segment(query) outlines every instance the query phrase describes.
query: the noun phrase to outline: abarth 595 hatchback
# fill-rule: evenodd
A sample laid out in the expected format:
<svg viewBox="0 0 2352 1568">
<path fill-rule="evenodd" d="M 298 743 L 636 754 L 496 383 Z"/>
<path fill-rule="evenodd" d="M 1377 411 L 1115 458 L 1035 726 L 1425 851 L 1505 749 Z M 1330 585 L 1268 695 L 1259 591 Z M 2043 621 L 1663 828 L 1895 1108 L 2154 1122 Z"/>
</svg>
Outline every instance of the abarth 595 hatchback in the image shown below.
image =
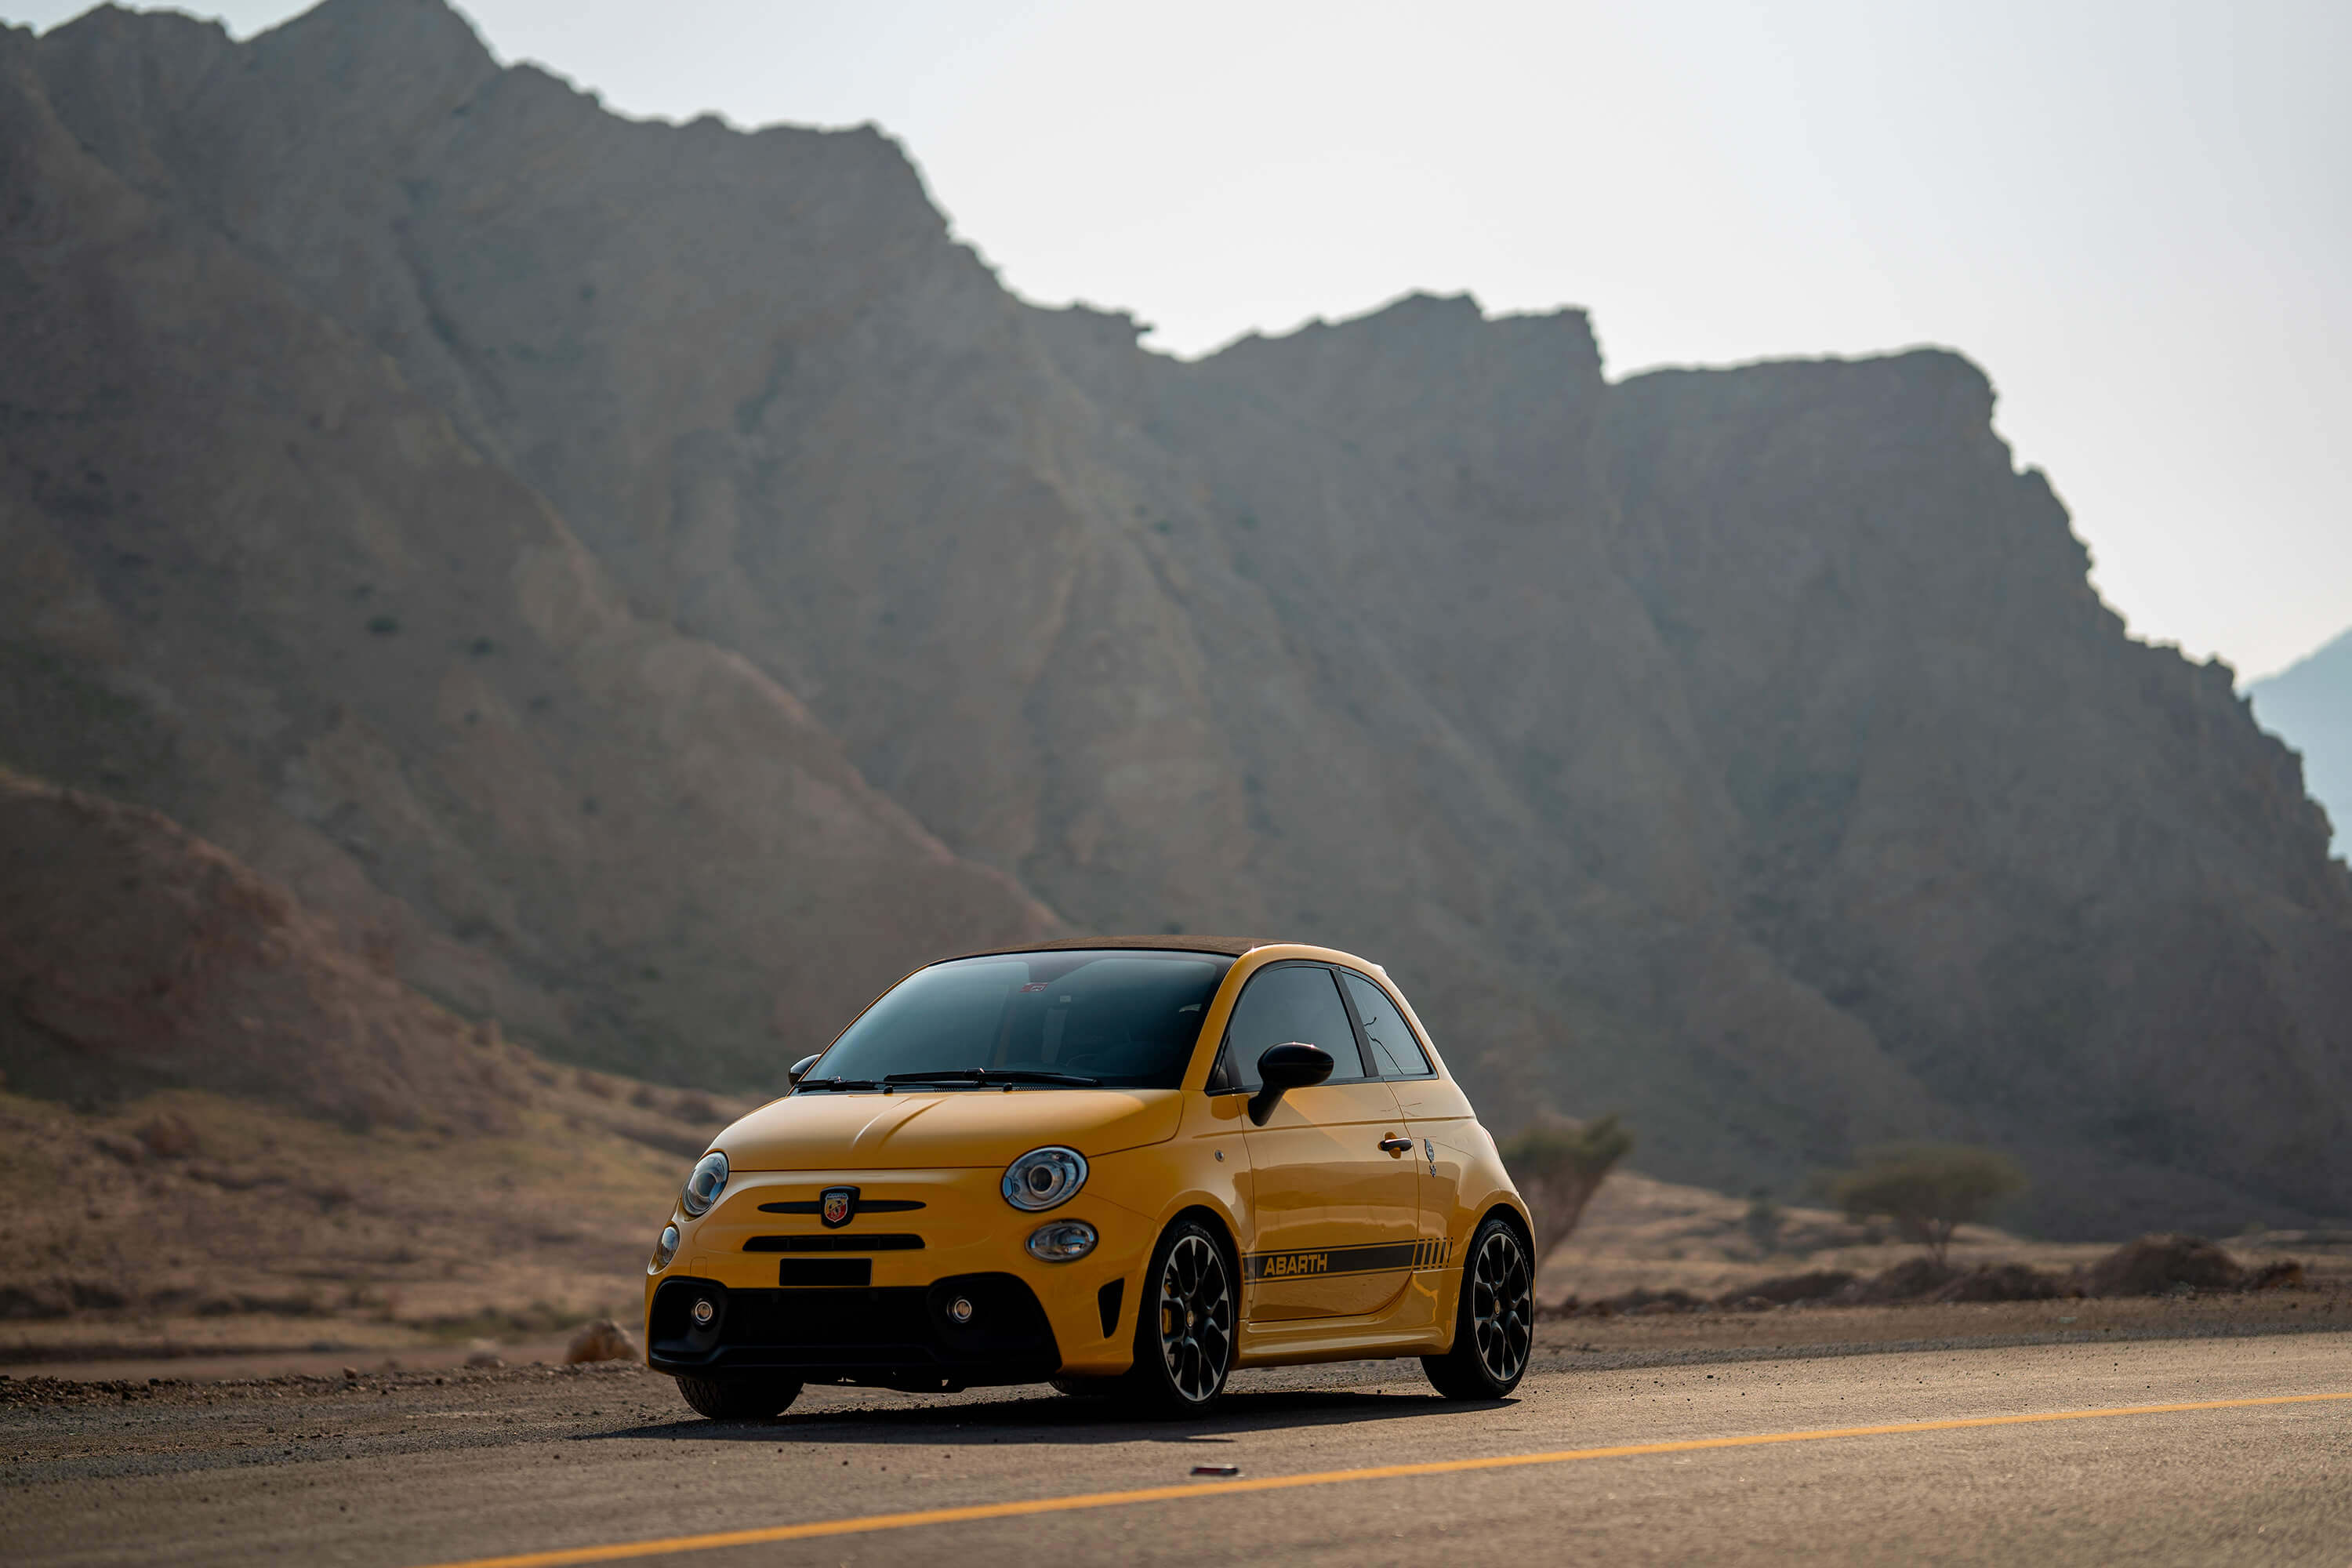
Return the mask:
<svg viewBox="0 0 2352 1568">
<path fill-rule="evenodd" d="M 725 1128 L 694 1168 L 647 1266 L 647 1358 L 704 1416 L 771 1416 L 812 1382 L 933 1391 L 1049 1381 L 1066 1393 L 1116 1394 L 1144 1411 L 1181 1415 L 1207 1409 L 1237 1367 L 1413 1355 L 1446 1397 L 1488 1399 L 1512 1391 L 1527 1365 L 1533 1325 L 1531 1225 L 1491 1140 L 1404 1000 L 1377 964 L 1315 946 L 1167 936 L 1081 940 L 951 959 L 919 969 L 877 1000 L 824 1050 L 793 1066 L 791 1092 Z"/>
</svg>

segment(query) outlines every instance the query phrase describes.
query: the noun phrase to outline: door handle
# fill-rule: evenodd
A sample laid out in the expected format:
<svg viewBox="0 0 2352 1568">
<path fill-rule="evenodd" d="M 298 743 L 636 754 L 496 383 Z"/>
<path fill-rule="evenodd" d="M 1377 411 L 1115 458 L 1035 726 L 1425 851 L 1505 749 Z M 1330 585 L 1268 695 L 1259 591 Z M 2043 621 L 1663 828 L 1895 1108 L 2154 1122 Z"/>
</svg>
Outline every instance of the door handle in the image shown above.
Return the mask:
<svg viewBox="0 0 2352 1568">
<path fill-rule="evenodd" d="M 1379 1148 L 1395 1157 L 1412 1152 L 1415 1144 L 1412 1138 L 1391 1135 L 1381 1138 Z"/>
</svg>

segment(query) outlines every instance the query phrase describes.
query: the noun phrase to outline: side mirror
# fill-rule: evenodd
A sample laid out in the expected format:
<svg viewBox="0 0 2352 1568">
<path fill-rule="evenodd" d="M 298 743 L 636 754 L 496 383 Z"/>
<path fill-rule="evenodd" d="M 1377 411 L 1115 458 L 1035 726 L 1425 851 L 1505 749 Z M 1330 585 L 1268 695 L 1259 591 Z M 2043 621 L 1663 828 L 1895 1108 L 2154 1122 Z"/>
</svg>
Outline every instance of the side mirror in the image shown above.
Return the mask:
<svg viewBox="0 0 2352 1568">
<path fill-rule="evenodd" d="M 820 1053 L 807 1056 L 793 1063 L 788 1070 L 788 1085 L 795 1086 L 815 1064 L 819 1058 Z"/>
<path fill-rule="evenodd" d="M 1336 1065 L 1332 1055 L 1313 1044 L 1288 1042 L 1269 1047 L 1258 1058 L 1257 1068 L 1263 1087 L 1248 1102 L 1248 1112 L 1254 1125 L 1264 1125 L 1286 1091 L 1318 1085 L 1328 1079 Z"/>
</svg>

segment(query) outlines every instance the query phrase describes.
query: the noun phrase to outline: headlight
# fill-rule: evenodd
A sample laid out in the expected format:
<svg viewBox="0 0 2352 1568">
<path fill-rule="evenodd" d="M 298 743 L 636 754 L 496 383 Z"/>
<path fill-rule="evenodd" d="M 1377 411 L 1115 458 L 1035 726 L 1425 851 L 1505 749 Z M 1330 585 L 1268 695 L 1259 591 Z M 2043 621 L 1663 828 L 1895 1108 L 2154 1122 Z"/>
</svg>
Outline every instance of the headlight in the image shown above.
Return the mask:
<svg viewBox="0 0 2352 1568">
<path fill-rule="evenodd" d="M 729 1165 L 724 1153 L 713 1150 L 697 1163 L 687 1181 L 679 1201 L 682 1209 L 688 1217 L 699 1217 L 709 1212 L 719 1196 L 729 1178 Z"/>
<path fill-rule="evenodd" d="M 1088 1167 L 1083 1156 L 1069 1148 L 1055 1146 L 1034 1150 L 1019 1157 L 1007 1167 L 1001 1185 L 1003 1197 L 1014 1207 L 1032 1212 L 1046 1210 L 1061 1205 L 1076 1194 L 1087 1181 Z"/>
<path fill-rule="evenodd" d="M 668 1225 L 663 1229 L 648 1261 L 647 1273 L 657 1273 L 666 1268 L 675 1257 L 680 1241 L 680 1235 L 675 1225 Z"/>
<path fill-rule="evenodd" d="M 1041 1226 L 1029 1237 L 1025 1247 L 1034 1257 L 1048 1262 L 1072 1261 L 1085 1257 L 1094 1249 L 1099 1237 L 1095 1227 L 1084 1221 L 1066 1220 Z"/>
</svg>

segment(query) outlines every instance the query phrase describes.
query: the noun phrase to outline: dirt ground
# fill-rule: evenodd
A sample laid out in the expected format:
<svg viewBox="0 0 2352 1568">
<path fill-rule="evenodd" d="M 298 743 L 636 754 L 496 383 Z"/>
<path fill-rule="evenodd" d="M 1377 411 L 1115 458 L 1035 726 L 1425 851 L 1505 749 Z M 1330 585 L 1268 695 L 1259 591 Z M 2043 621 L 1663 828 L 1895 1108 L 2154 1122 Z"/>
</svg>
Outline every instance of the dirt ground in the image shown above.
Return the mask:
<svg viewBox="0 0 2352 1568">
<path fill-rule="evenodd" d="M 563 1366 L 557 1348 L 511 1351 L 517 1362 L 497 1369 L 352 1362 L 334 1370 L 218 1378 L 161 1366 L 139 1375 L 98 1378 L 74 1363 L 0 1374 L 0 1462 L 149 1452 L 141 1426 L 86 1417 L 127 1409 L 204 1407 L 220 1412 L 219 1440 L 317 1439 L 269 1413 L 315 1411 L 352 1433 L 414 1432 L 416 1419 L 509 1423 L 625 1415 L 683 1419 L 685 1411 L 668 1379 L 631 1362 Z M 1853 1307 L 1793 1306 L 1763 1312 L 1710 1312 L 1547 1321 L 1538 1325 L 1532 1371 L 1591 1370 L 1997 1346 L 2243 1338 L 2352 1331 L 2352 1270 L 2300 1289 L 2122 1300 Z M 1234 1375 L 1234 1389 L 1422 1383 L 1415 1361 L 1244 1371 Z M 812 1388 L 793 1408 L 896 1408 L 907 1400 L 887 1391 Z M 1002 1400 L 1007 1390 L 977 1390 L 925 1400 Z"/>
<path fill-rule="evenodd" d="M 593 1316 L 635 1315 L 643 1260 L 693 1159 L 740 1105 L 533 1062 L 543 1079 L 511 1136 L 450 1136 L 425 1130 L 352 1131 L 301 1115 L 193 1090 L 153 1094 L 100 1114 L 79 1113 L 53 1102 L 0 1092 L 0 1367 L 182 1357 L 462 1355 L 474 1344 L 540 1344 Z"/>
<path fill-rule="evenodd" d="M 2303 1288 L 2248 1293 L 2186 1293 L 2165 1297 L 1990 1303 L 1909 1303 L 1884 1307 L 1797 1305 L 1759 1311 L 1707 1311 L 1546 1320 L 1537 1329 L 1537 1363 L 1556 1368 L 1678 1364 L 1691 1362 L 2011 1344 L 2062 1344 L 2352 1331 L 2352 1264 L 2322 1262 Z M 563 1367 L 562 1336 L 499 1346 L 501 1368 L 467 1368 L 467 1347 L 435 1342 L 363 1352 L 221 1352 L 163 1360 L 120 1357 L 22 1363 L 0 1378 L 0 1407 L 107 1405 L 117 1403 L 344 1398 L 457 1387 L 528 1399 L 552 1378 L 635 1376 L 643 1368 L 610 1364 Z M 842 1389 L 824 1397 L 887 1402 L 892 1395 Z M 666 1378 L 647 1374 L 646 1382 L 664 1400 L 674 1398 Z M 1399 1376 L 1419 1377 L 1413 1363 L 1396 1363 Z M 1239 1387 L 1275 1373 L 1237 1373 Z M 1310 1374 L 1291 1369 L 1282 1378 Z"/>
<path fill-rule="evenodd" d="M 0 1212 L 0 1252 L 23 1261 L 0 1280 L 0 1370 L 104 1381 L 339 1375 L 346 1364 L 380 1379 L 452 1373 L 473 1353 L 556 1363 L 572 1326 L 598 1315 L 635 1321 L 643 1257 L 695 1150 L 738 1106 L 542 1065 L 539 1100 L 518 1136 L 453 1138 L 390 1129 L 354 1133 L 314 1120 L 194 1092 L 158 1094 L 98 1117 L 0 1093 L 0 1175 L 12 1200 Z M 2065 1334 L 2264 1331 L 2342 1317 L 2352 1283 L 2352 1232 L 2330 1238 L 2265 1235 L 2229 1238 L 2242 1263 L 2302 1258 L 2318 1289 L 2241 1298 L 1710 1313 L 1547 1325 L 1547 1342 L 1566 1355 Z M 1707 1299 L 1768 1276 L 1834 1268 L 1868 1275 L 1918 1250 L 1825 1210 L 1788 1209 L 1761 1247 L 1745 1201 L 1627 1173 L 1613 1177 L 1539 1282 L 1545 1302 L 1676 1287 Z M 2109 1246 L 2036 1243 L 1986 1227 L 1965 1227 L 1951 1249 L 1955 1264 L 2014 1260 L 2061 1272 L 2102 1255 Z M 160 1117 L 184 1123 L 191 1140 L 158 1154 L 139 1135 Z"/>
<path fill-rule="evenodd" d="M 1750 1226 L 1748 1201 L 1621 1171 L 1597 1194 L 1576 1233 L 1546 1262 L 1538 1282 L 1538 1299 L 1551 1304 L 1571 1296 L 1591 1301 L 1640 1287 L 1657 1292 L 1675 1288 L 1709 1300 L 1763 1279 L 1818 1270 L 1874 1274 L 1922 1253 L 1882 1224 L 1852 1222 L 1833 1211 L 1802 1206 L 1780 1208 L 1777 1226 Z M 1968 1226 L 1956 1232 L 1948 1260 L 1957 1268 L 2014 1262 L 2062 1275 L 2106 1255 L 2126 1237 L 2084 1243 L 2036 1241 L 1988 1226 Z M 2322 1233 L 2255 1231 L 2216 1239 L 2249 1268 L 2292 1257 L 2321 1275 L 2352 1271 L 2352 1230 Z M 1770 1246 L 1759 1244 L 1759 1230 L 1770 1237 Z"/>
</svg>

